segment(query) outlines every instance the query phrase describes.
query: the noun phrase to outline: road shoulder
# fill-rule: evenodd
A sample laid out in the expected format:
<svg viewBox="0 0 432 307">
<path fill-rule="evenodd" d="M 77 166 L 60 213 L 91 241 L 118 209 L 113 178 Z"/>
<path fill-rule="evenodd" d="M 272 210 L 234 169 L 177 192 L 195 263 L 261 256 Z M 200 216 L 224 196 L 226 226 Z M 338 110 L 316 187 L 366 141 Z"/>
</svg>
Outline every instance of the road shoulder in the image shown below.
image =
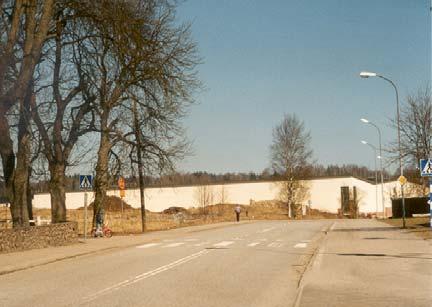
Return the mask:
<svg viewBox="0 0 432 307">
<path fill-rule="evenodd" d="M 303 278 L 299 290 L 299 297 L 295 306 L 429 306 L 432 296 L 430 290 L 432 283 L 432 263 L 431 242 L 417 237 L 410 233 L 404 232 L 399 229 L 374 220 L 343 220 L 336 222 L 335 226 L 322 241 L 310 267 Z"/>
</svg>

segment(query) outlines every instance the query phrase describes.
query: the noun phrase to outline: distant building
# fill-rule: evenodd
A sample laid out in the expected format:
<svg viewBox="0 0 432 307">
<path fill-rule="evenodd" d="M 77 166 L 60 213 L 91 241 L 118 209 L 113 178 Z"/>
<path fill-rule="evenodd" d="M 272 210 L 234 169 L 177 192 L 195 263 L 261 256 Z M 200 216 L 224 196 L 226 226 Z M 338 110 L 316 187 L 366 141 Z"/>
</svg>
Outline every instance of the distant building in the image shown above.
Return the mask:
<svg viewBox="0 0 432 307">
<path fill-rule="evenodd" d="M 374 214 L 383 215 L 383 208 L 381 202 L 381 186 L 353 177 L 340 177 L 338 178 L 327 178 L 315 179 L 305 181 L 309 186 L 309 193 L 301 205 L 331 213 L 338 213 L 342 205 L 341 187 L 347 187 L 351 192 L 355 186 L 359 214 Z M 210 193 L 211 204 L 220 203 L 220 195 L 223 194 L 225 203 L 249 205 L 251 201 L 261 201 L 278 199 L 279 191 L 278 182 L 251 182 L 247 183 L 216 184 L 209 185 L 206 193 Z M 200 186 L 186 186 L 180 187 L 146 188 L 145 193 L 146 209 L 155 212 L 160 212 L 170 207 L 182 207 L 186 208 L 198 206 L 197 193 Z M 396 197 L 400 187 L 398 181 L 384 182 L 384 204 L 386 216 L 391 216 L 391 198 Z M 84 192 L 72 192 L 66 194 L 66 209 L 76 209 L 84 206 Z M 135 208 L 140 208 L 139 189 L 126 190 L 125 202 Z M 35 194 L 32 205 L 36 208 L 50 208 L 50 194 Z M 407 183 L 406 196 L 418 196 L 413 194 L 418 193 L 414 185 Z M 109 190 L 108 195 L 119 195 L 118 190 Z M 89 202 L 93 201 L 94 193 L 89 193 Z"/>
</svg>

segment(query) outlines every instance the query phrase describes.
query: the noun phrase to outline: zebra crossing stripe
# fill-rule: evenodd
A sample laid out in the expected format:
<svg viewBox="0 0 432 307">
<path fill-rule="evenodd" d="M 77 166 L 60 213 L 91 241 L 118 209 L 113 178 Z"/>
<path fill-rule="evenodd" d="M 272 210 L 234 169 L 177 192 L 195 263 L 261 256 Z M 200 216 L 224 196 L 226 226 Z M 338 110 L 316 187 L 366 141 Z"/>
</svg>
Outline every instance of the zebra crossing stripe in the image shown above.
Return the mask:
<svg viewBox="0 0 432 307">
<path fill-rule="evenodd" d="M 306 248 L 307 247 L 307 243 L 299 243 L 295 245 L 294 248 Z"/>
<path fill-rule="evenodd" d="M 136 248 L 141 249 L 147 248 L 159 245 L 162 243 L 146 243 L 148 244 L 144 244 L 142 245 L 136 246 Z"/>
<path fill-rule="evenodd" d="M 253 247 L 258 245 L 262 242 L 255 242 L 248 244 L 249 247 Z"/>
</svg>

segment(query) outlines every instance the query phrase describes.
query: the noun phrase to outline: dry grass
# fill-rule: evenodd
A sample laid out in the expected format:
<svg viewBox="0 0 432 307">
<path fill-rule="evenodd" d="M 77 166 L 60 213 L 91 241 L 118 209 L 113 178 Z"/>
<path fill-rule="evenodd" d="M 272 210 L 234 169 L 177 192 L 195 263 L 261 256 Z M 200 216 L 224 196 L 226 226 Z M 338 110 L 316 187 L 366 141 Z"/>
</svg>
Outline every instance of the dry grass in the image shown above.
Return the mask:
<svg viewBox="0 0 432 307">
<path fill-rule="evenodd" d="M 418 236 L 425 239 L 432 239 L 432 229 L 430 226 L 430 218 L 428 217 L 416 217 L 414 218 L 406 218 L 406 225 L 409 230 L 409 231 L 414 233 Z M 383 221 L 386 222 L 386 223 L 396 227 L 402 227 L 403 223 L 402 219 L 397 218 L 399 219 L 387 219 Z"/>
<path fill-rule="evenodd" d="M 232 221 L 235 221 L 234 204 L 219 204 L 201 208 L 190 208 L 181 213 L 168 214 L 146 211 L 147 231 L 163 230 L 181 227 L 207 224 Z M 122 212 L 116 208 L 111 208 L 114 210 L 106 210 L 105 215 L 105 222 L 112 230 L 114 234 L 126 233 L 131 234 L 141 232 L 141 213 L 140 209 L 127 209 Z M 260 202 L 255 202 L 249 206 L 241 206 L 241 220 L 281 220 L 288 219 L 286 207 L 282 203 L 275 201 L 264 201 Z M 78 233 L 84 234 L 84 209 L 67 210 L 67 220 L 78 222 Z M 313 210 L 304 218 L 308 219 L 331 218 L 337 217 L 336 215 Z M 34 217 L 39 216 L 43 219 L 50 219 L 51 213 L 50 209 L 34 209 Z M 87 231 L 91 231 L 93 215 L 93 211 L 91 208 L 87 210 Z M 10 214 L 8 209 L 0 208 L 0 219 L 10 219 Z M 2 224 L 0 224 L 0 229 L 2 228 Z"/>
</svg>

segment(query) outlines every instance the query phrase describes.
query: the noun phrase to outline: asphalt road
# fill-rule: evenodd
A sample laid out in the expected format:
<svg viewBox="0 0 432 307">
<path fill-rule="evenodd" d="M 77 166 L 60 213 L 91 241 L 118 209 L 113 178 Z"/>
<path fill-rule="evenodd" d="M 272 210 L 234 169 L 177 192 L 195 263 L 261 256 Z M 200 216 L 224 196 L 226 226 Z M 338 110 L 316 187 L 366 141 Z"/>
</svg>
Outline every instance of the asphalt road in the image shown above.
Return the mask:
<svg viewBox="0 0 432 307">
<path fill-rule="evenodd" d="M 328 228 L 332 222 L 328 220 L 318 221 L 267 221 L 234 225 L 221 228 L 189 233 L 188 235 L 175 234 L 167 239 L 160 239 L 143 245 L 79 257 L 0 276 L 0 306 L 180 306 L 292 306 L 296 298 L 300 278 L 324 230 Z"/>
</svg>

